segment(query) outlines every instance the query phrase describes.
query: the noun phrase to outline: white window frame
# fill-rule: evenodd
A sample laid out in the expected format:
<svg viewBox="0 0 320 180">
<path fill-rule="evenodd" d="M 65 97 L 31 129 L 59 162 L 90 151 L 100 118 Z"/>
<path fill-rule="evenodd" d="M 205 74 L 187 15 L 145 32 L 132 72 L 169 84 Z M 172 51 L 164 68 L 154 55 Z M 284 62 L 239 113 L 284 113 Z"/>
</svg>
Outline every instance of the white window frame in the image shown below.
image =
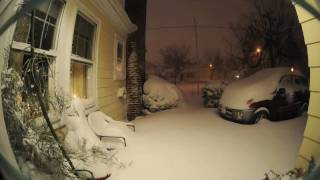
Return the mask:
<svg viewBox="0 0 320 180">
<path fill-rule="evenodd" d="M 48 50 L 38 48 L 34 48 L 35 53 L 45 55 L 53 59 L 53 61 L 55 61 L 58 55 L 56 50 L 57 48 L 59 34 L 61 26 L 61 23 L 64 11 L 65 11 L 66 3 L 67 3 L 65 0 L 61 8 L 61 11 L 57 19 L 56 26 L 55 24 L 55 29 L 52 42 L 52 48 Z M 30 52 L 31 50 L 31 44 L 27 44 L 29 43 L 15 41 L 12 39 L 10 52 L 11 50 L 15 50 L 23 52 Z M 55 74 L 49 74 L 53 72 L 54 72 L 55 64 L 56 63 L 50 63 L 50 68 L 54 71 L 49 71 L 48 86 L 49 94 L 51 94 L 51 88 L 52 90 L 55 85 L 54 86 L 55 77 L 52 76 Z M 13 30 L 13 34 L 15 32 L 16 26 L 14 26 Z"/>
<path fill-rule="evenodd" d="M 113 80 L 125 80 L 126 78 L 126 43 L 125 38 L 124 38 L 120 36 L 116 33 L 114 35 L 114 52 L 113 69 Z M 122 71 L 117 71 L 117 64 L 118 52 L 117 50 L 119 42 L 123 46 L 122 53 L 122 63 L 119 65 L 122 66 Z"/>
<path fill-rule="evenodd" d="M 76 21 L 76 19 L 77 15 L 81 15 L 84 18 L 90 22 L 95 24 L 94 37 L 93 36 L 92 50 L 92 54 L 91 59 L 87 59 L 80 56 L 72 53 L 72 47 L 71 50 L 69 59 L 70 61 L 70 69 L 72 61 L 77 62 L 83 63 L 90 64 L 92 69 L 90 83 L 87 88 L 87 99 L 93 99 L 95 102 L 96 107 L 98 105 L 97 96 L 97 67 L 98 61 L 100 36 L 101 26 L 101 19 L 98 17 L 83 4 L 77 0 L 76 5 L 76 11 L 74 19 L 74 21 Z M 74 27 L 72 30 L 72 38 L 74 34 L 75 25 L 75 22 L 74 23 Z M 72 95 L 70 91 L 70 87 L 68 92 Z M 69 80 L 71 80 L 71 76 L 69 76 Z M 71 71 L 71 69 L 68 70 Z M 73 37 L 72 40 L 73 42 Z"/>
</svg>

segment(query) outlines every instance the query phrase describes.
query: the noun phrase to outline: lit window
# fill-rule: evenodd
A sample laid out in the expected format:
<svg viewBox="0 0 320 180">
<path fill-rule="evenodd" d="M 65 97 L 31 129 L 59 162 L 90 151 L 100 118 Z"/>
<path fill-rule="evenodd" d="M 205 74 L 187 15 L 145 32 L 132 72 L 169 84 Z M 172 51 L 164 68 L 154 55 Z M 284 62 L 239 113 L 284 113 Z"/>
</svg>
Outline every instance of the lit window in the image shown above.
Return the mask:
<svg viewBox="0 0 320 180">
<path fill-rule="evenodd" d="M 91 79 L 93 64 L 93 49 L 94 33 L 97 26 L 87 18 L 82 15 L 78 14 L 76 20 L 73 39 L 72 50 L 71 62 L 70 75 L 70 92 L 72 96 L 76 96 L 82 98 L 88 98 L 91 94 L 91 89 L 93 85 Z"/>
<path fill-rule="evenodd" d="M 115 36 L 115 51 L 114 70 L 114 80 L 124 80 L 125 78 L 125 41 L 116 35 Z"/>
</svg>

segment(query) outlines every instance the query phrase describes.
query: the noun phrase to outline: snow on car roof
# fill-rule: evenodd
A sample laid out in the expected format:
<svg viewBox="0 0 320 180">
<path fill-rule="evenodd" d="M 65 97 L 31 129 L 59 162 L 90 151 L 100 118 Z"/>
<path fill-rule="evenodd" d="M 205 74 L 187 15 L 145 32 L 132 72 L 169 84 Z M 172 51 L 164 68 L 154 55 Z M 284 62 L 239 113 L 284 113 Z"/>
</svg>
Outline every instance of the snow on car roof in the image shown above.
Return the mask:
<svg viewBox="0 0 320 180">
<path fill-rule="evenodd" d="M 246 103 L 248 100 L 253 99 L 254 102 L 265 100 L 272 99 L 272 93 L 276 88 L 278 84 L 281 77 L 286 74 L 294 74 L 299 75 L 302 73 L 296 72 L 291 72 L 289 67 L 282 67 L 278 68 L 267 68 L 257 72 L 254 74 L 246 78 L 238 80 L 232 83 L 228 86 L 225 89 L 220 100 L 220 104 L 231 108 L 238 109 L 250 109 Z"/>
</svg>

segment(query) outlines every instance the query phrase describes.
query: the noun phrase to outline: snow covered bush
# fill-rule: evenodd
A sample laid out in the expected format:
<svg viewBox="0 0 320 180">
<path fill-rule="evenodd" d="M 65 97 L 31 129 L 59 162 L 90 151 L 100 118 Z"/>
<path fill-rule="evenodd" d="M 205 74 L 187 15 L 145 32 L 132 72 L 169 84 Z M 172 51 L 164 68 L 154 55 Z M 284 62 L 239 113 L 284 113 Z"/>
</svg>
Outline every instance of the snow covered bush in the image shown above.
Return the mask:
<svg viewBox="0 0 320 180">
<path fill-rule="evenodd" d="M 182 94 L 180 90 L 174 85 L 156 76 L 149 76 L 147 81 L 145 82 L 144 87 L 144 91 L 143 98 L 144 106 L 146 111 L 151 113 L 168 109 L 176 107 L 184 103 L 184 99 Z"/>
<path fill-rule="evenodd" d="M 265 176 L 263 180 L 303 180 L 302 178 L 303 174 L 301 170 L 302 169 L 294 169 L 292 170 L 291 170 L 284 174 L 278 174 L 273 171 L 269 171 L 269 172 L 265 174 Z"/>
<path fill-rule="evenodd" d="M 2 74 L 2 86 L 1 86 L 4 115 L 10 141 L 16 156 L 21 160 L 18 162 L 30 162 L 26 164 L 33 164 L 34 169 L 38 171 L 53 175 L 57 178 L 59 178 L 71 175 L 70 168 L 67 164 L 58 144 L 49 129 L 44 119 L 39 112 L 39 108 L 34 96 L 30 94 L 26 97 L 22 97 L 24 91 L 26 87 L 18 73 L 12 69 L 7 69 Z M 58 115 L 61 114 L 65 106 L 61 104 L 63 102 L 57 102 L 62 98 L 53 98 L 50 105 L 56 119 L 62 117 Z M 31 174 L 25 174 L 28 176 Z"/>
<path fill-rule="evenodd" d="M 207 83 L 203 89 L 202 87 L 202 91 L 203 105 L 206 107 L 217 107 L 219 102 L 219 100 L 222 94 L 224 89 L 228 84 L 226 81 L 211 81 Z"/>
</svg>

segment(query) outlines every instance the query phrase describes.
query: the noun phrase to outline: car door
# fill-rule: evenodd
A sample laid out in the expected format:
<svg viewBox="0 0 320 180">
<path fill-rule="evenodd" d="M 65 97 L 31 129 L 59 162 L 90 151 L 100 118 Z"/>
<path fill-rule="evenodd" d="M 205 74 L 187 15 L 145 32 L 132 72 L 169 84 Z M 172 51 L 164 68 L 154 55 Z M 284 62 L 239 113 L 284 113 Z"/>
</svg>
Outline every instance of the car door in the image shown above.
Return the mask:
<svg viewBox="0 0 320 180">
<path fill-rule="evenodd" d="M 286 119 L 291 117 L 293 115 L 291 114 L 294 110 L 294 88 L 292 76 L 288 75 L 286 75 L 282 77 L 276 90 L 275 95 L 273 99 L 273 103 L 274 115 L 275 119 Z"/>
</svg>

